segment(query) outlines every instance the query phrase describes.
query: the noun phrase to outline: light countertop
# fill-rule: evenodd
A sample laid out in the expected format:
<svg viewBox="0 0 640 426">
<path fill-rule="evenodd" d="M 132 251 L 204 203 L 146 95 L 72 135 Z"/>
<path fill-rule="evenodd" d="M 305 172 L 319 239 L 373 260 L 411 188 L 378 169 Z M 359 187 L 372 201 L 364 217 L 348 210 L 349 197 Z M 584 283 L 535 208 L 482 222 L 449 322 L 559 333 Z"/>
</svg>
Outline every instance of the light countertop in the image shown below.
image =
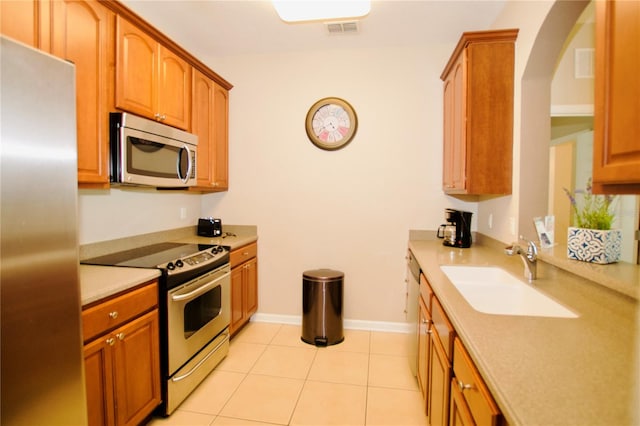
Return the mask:
<svg viewBox="0 0 640 426">
<path fill-rule="evenodd" d="M 637 300 L 542 261 L 538 261 L 538 279 L 532 284 L 539 290 L 580 315 L 575 319 L 497 315 L 480 313 L 472 308 L 438 267 L 445 264 L 486 265 L 499 266 L 523 280 L 523 264 L 518 256 L 510 257 L 494 247 L 475 244 L 470 249 L 446 248 L 440 241 L 411 240 L 409 245 L 432 287 L 510 425 L 621 425 L 640 424 L 639 359 L 640 326 Z"/>
<path fill-rule="evenodd" d="M 125 291 L 150 281 L 160 276 L 160 271 L 153 269 L 132 268 L 89 265 L 80 265 L 80 280 L 82 305 L 85 306 L 102 299 Z"/>
</svg>

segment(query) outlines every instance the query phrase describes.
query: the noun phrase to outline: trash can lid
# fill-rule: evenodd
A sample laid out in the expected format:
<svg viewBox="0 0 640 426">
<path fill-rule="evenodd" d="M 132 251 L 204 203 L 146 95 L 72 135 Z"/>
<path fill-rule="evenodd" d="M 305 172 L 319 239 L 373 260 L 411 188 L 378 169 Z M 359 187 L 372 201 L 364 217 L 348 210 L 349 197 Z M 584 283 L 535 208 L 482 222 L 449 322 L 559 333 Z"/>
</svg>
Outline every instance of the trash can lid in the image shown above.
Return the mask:
<svg viewBox="0 0 640 426">
<path fill-rule="evenodd" d="M 303 272 L 303 276 L 314 279 L 318 279 L 329 280 L 336 279 L 344 277 L 344 272 L 328 269 L 318 269 L 316 270 L 311 270 Z"/>
</svg>

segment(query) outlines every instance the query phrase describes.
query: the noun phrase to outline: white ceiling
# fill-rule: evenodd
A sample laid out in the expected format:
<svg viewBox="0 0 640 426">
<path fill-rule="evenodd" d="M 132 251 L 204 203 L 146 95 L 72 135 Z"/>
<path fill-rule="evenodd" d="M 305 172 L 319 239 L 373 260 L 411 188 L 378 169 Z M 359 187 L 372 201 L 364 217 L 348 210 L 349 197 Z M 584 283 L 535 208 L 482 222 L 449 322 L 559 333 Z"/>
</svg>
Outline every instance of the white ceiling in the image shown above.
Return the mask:
<svg viewBox="0 0 640 426">
<path fill-rule="evenodd" d="M 489 29 L 507 0 L 373 0 L 370 14 L 359 21 L 359 34 L 329 35 L 322 22 L 288 24 L 279 19 L 270 1 L 226 0 L 121 0 L 124 4 L 197 57 L 207 58 L 251 54 L 269 54 L 307 50 L 327 50 L 339 48 L 370 48 L 412 46 L 429 43 L 456 43 L 462 32 Z"/>
</svg>

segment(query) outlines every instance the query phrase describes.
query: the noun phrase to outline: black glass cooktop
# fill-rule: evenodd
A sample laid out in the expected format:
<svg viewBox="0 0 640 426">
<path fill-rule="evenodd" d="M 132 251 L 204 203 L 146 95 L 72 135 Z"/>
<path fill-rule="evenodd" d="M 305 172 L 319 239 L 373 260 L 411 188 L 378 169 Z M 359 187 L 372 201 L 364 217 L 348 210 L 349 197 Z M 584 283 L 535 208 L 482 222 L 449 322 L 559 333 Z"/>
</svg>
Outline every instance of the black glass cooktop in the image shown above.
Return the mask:
<svg viewBox="0 0 640 426">
<path fill-rule="evenodd" d="M 137 248 L 89 259 L 85 259 L 80 263 L 87 264 L 109 266 L 135 267 L 142 268 L 155 268 L 161 265 L 199 252 L 213 247 L 212 245 L 194 244 L 189 244 L 170 242 L 165 242 Z"/>
</svg>

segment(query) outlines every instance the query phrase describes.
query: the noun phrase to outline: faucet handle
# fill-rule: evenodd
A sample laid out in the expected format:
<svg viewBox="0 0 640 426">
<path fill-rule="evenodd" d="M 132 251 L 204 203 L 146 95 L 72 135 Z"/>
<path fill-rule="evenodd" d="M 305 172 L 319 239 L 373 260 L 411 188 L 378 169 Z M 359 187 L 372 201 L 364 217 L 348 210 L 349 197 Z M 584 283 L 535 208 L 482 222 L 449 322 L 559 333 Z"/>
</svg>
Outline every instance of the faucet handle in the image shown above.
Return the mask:
<svg viewBox="0 0 640 426">
<path fill-rule="evenodd" d="M 515 254 L 519 253 L 518 252 L 519 247 L 518 247 L 517 243 L 512 243 L 512 244 L 506 247 L 505 247 L 504 251 L 506 255 L 512 256 Z"/>
<path fill-rule="evenodd" d="M 530 240 L 524 240 L 528 242 L 528 247 L 527 254 L 533 258 L 531 259 L 536 259 L 538 254 L 538 250 L 536 245 L 534 241 Z"/>
</svg>

